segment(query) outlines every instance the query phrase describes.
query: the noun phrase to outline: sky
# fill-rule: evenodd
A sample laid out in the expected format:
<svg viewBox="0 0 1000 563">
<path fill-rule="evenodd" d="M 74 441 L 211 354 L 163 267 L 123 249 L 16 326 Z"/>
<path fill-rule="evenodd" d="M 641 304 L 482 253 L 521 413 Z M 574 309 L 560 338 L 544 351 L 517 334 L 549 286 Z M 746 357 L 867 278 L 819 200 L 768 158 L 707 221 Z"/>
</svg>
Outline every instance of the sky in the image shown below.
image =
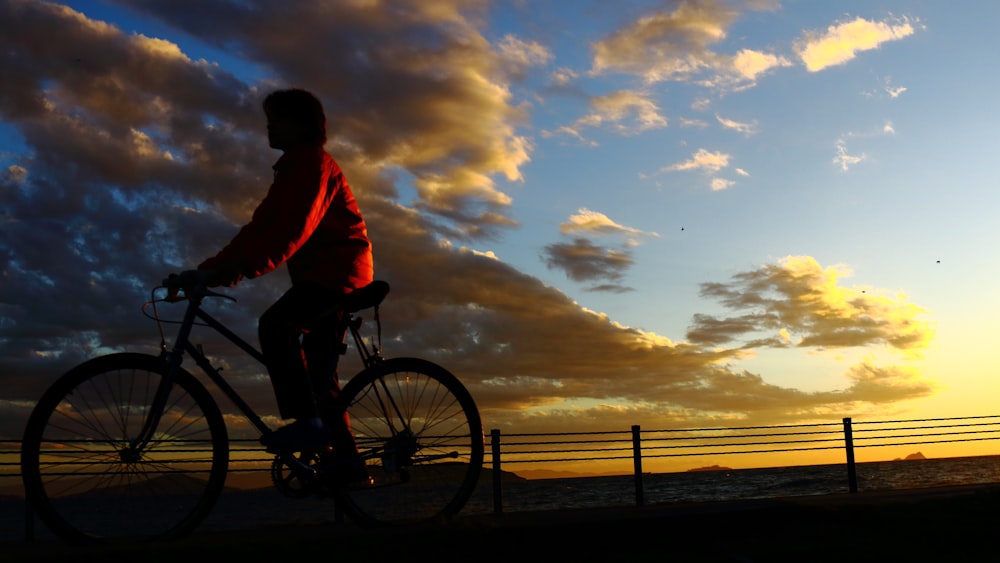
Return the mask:
<svg viewBox="0 0 1000 563">
<path fill-rule="evenodd" d="M 300 87 L 315 92 L 327 108 L 329 151 L 345 170 L 373 238 L 377 277 L 393 287 L 381 311 L 386 356 L 422 356 L 449 368 L 471 389 L 487 429 L 518 433 L 751 426 L 994 415 L 1000 389 L 992 339 L 1000 301 L 995 167 L 997 22 L 1000 4 L 991 1 L 869 0 L 826 2 L 786 0 L 506 0 L 349 0 L 288 3 L 258 0 L 0 1 L 0 386 L 0 436 L 19 437 L 34 401 L 57 376 L 88 357 L 116 350 L 156 351 L 160 333 L 139 309 L 164 275 L 193 267 L 227 243 L 266 192 L 277 152 L 268 148 L 261 99 L 276 88 Z M 239 304 L 216 303 L 208 309 L 255 344 L 257 316 L 289 286 L 285 268 L 227 291 Z M 199 335 L 207 351 L 260 412 L 275 414 L 265 372 L 210 334 Z M 997 454 L 996 441 L 920 447 L 927 457 Z M 743 467 L 779 464 L 767 455 L 730 461 Z M 712 459 L 686 459 L 644 469 L 711 465 Z M 842 453 L 816 453 L 798 463 L 841 461 Z M 904 457 L 905 449 L 872 452 L 872 460 Z M 340 366 L 345 377 L 358 369 L 350 356 Z"/>
</svg>

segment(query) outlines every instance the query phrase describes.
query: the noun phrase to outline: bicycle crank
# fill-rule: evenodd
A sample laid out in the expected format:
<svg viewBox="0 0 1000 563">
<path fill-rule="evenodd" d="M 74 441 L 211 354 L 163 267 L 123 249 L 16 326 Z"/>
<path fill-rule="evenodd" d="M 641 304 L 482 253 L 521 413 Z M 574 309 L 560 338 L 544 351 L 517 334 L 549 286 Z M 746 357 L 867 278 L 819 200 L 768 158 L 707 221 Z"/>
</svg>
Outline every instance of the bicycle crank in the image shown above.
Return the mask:
<svg viewBox="0 0 1000 563">
<path fill-rule="evenodd" d="M 302 498 L 313 495 L 319 492 L 321 488 L 321 483 L 317 476 L 316 468 L 320 457 L 314 452 L 301 452 L 297 454 L 289 453 L 276 456 L 272 462 L 271 471 L 272 482 L 278 491 L 291 498 Z"/>
</svg>

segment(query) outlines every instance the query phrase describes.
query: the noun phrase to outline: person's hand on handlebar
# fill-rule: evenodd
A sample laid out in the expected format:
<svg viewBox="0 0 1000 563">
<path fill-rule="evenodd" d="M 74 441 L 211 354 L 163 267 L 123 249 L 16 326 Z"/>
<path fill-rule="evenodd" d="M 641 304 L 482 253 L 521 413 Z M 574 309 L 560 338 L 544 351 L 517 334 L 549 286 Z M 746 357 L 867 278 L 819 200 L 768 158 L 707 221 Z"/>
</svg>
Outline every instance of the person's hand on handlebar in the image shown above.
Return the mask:
<svg viewBox="0 0 1000 563">
<path fill-rule="evenodd" d="M 187 270 L 177 274 L 170 274 L 161 284 L 170 290 L 168 300 L 174 298 L 182 291 L 186 292 L 195 286 L 214 287 L 222 286 L 233 287 L 242 279 L 242 275 L 227 269 L 205 269 L 203 270 Z"/>
<path fill-rule="evenodd" d="M 181 289 L 205 283 L 205 278 L 206 272 L 197 270 L 187 270 L 178 274 L 172 273 L 162 281 L 163 285 L 171 289 Z"/>
</svg>

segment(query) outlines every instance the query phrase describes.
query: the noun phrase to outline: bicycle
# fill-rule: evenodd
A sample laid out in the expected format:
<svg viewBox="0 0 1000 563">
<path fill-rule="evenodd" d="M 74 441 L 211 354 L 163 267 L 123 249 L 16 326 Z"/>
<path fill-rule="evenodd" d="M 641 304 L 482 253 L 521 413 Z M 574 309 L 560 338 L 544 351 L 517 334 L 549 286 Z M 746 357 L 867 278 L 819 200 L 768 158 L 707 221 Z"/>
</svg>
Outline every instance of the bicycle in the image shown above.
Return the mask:
<svg viewBox="0 0 1000 563">
<path fill-rule="evenodd" d="M 22 442 L 21 470 L 27 501 L 41 520 L 61 539 L 72 542 L 121 542 L 176 539 L 193 531 L 205 518 L 223 491 L 229 462 L 229 439 L 223 414 L 210 390 L 181 364 L 187 355 L 261 435 L 272 431 L 190 338 L 194 325 L 212 328 L 261 363 L 263 354 L 202 309 L 205 298 L 236 299 L 207 289 L 203 274 L 191 271 L 164 280 L 143 306 L 143 314 L 156 320 L 161 342 L 159 355 L 123 352 L 96 357 L 69 370 L 44 393 L 30 415 Z M 433 362 L 411 357 L 383 358 L 379 306 L 390 290 L 387 282 L 377 281 L 348 295 L 340 321 L 340 355 L 346 354 L 348 330 L 364 367 L 345 384 L 337 400 L 323 409 L 330 420 L 347 420 L 368 477 L 351 483 L 340 478 L 336 450 L 277 452 L 270 467 L 273 485 L 287 497 L 332 497 L 337 510 L 361 525 L 390 525 L 448 519 L 460 511 L 477 485 L 483 464 L 484 438 L 480 416 L 472 396 L 453 374 Z M 188 302 L 181 321 L 164 321 L 156 310 L 159 302 Z M 359 331 L 364 321 L 356 313 L 372 308 L 379 335 L 367 344 Z M 162 325 L 168 322 L 181 324 L 170 348 Z"/>
</svg>

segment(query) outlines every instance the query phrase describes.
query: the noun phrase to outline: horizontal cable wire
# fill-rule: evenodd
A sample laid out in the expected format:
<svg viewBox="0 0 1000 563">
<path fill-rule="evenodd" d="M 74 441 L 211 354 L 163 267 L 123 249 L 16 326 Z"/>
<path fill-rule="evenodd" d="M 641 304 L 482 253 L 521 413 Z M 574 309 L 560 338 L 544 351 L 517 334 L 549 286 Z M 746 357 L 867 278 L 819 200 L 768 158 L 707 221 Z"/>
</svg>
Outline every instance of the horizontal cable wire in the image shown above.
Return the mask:
<svg viewBox="0 0 1000 563">
<path fill-rule="evenodd" d="M 820 423 L 762 426 L 678 428 L 647 430 L 636 427 L 631 431 L 617 431 L 498 434 L 501 464 L 518 464 L 626 460 L 635 458 L 636 450 L 633 438 L 639 435 L 638 456 L 648 459 L 728 454 L 741 455 L 845 449 L 844 426 L 850 420 L 854 448 L 868 448 L 1000 440 L 1000 415 L 879 421 L 854 421 L 846 418 L 844 423 Z M 269 471 L 274 458 L 260 449 L 256 438 L 230 438 L 230 472 Z M 19 477 L 20 439 L 0 439 L 0 477 Z M 485 435 L 487 453 L 484 465 L 491 468 L 494 459 L 488 454 L 492 436 Z M 171 453 L 197 453 L 209 450 L 194 448 L 175 450 Z M 810 447 L 786 447 L 806 444 Z"/>
</svg>

